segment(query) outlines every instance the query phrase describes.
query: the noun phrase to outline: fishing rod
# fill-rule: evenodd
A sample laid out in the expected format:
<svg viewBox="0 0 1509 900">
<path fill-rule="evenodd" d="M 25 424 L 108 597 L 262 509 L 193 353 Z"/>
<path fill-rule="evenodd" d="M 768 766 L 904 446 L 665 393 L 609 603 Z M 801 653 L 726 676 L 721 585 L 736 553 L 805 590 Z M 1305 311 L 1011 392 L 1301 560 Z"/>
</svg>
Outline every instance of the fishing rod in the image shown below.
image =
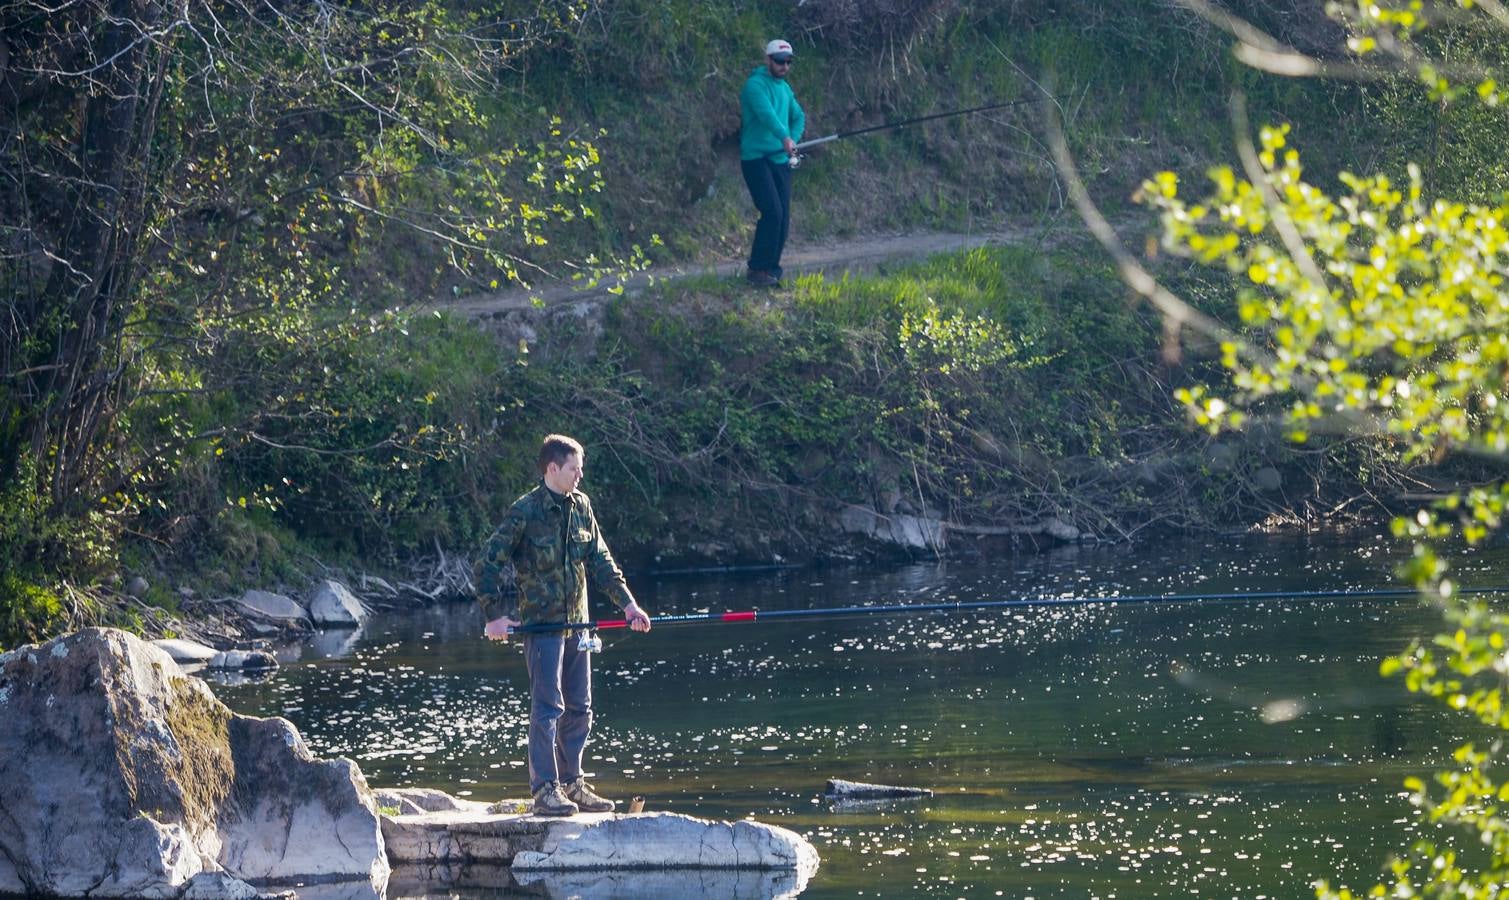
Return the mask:
<svg viewBox="0 0 1509 900">
<path fill-rule="evenodd" d="M 928 121 L 971 114 L 1020 105 L 1035 101 L 1025 100 L 1017 100 L 1006 102 L 990 104 L 971 108 L 937 113 L 913 118 L 829 135 L 823 137 L 797 143 L 794 148 L 799 151 L 837 140 L 879 131 L 899 128 Z"/>
<path fill-rule="evenodd" d="M 1375 598 L 1395 598 L 1419 595 L 1414 588 L 1391 589 L 1242 592 L 1178 595 L 1172 594 L 1133 595 L 1117 597 L 1056 597 L 918 604 L 900 604 L 761 611 L 750 610 L 670 615 L 653 618 L 655 627 L 700 624 L 727 624 L 798 618 L 833 618 L 864 615 L 886 616 L 969 611 L 992 609 L 1066 607 L 1096 605 L 1282 600 L 1311 600 L 1370 597 Z M 622 629 L 628 627 L 628 619 L 601 619 L 580 622 L 532 624 L 510 628 L 509 632 L 523 634 Z M 1466 595 L 1509 593 L 1509 587 L 1459 588 L 1456 593 Z"/>
</svg>

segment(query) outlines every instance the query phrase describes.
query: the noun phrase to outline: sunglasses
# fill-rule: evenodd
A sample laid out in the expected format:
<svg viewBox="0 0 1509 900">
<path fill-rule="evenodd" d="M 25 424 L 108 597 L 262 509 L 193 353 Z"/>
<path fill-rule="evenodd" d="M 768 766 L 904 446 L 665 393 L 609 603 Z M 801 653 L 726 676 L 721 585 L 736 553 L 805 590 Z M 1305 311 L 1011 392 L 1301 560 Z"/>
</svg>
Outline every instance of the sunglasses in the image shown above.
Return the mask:
<svg viewBox="0 0 1509 900">
<path fill-rule="evenodd" d="M 772 62 L 777 65 L 782 65 L 789 66 L 794 61 L 792 57 L 781 58 L 771 57 Z"/>
</svg>

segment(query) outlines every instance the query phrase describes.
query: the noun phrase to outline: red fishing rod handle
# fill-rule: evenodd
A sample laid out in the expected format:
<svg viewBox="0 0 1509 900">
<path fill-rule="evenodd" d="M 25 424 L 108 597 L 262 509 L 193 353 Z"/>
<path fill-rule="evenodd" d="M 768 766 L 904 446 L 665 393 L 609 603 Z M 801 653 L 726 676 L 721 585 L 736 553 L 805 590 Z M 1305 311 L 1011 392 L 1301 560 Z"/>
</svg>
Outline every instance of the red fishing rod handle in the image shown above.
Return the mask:
<svg viewBox="0 0 1509 900">
<path fill-rule="evenodd" d="M 627 619 L 619 620 L 600 620 L 592 623 L 592 627 L 601 630 L 605 630 L 618 629 L 628 627 L 629 623 Z"/>
</svg>

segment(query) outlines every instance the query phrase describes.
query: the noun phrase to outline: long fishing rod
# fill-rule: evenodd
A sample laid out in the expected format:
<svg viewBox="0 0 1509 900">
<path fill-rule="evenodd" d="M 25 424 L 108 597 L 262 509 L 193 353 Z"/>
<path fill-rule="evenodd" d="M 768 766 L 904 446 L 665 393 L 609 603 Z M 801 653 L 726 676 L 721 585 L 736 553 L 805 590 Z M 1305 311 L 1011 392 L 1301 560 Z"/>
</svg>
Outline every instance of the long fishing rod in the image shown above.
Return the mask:
<svg viewBox="0 0 1509 900">
<path fill-rule="evenodd" d="M 985 105 L 971 108 L 944 112 L 838 133 L 811 140 L 800 142 L 795 145 L 795 149 L 799 151 L 837 140 L 879 131 L 899 128 L 932 120 L 966 115 L 1025 104 L 1036 101 L 1024 100 L 1005 102 Z"/>
<path fill-rule="evenodd" d="M 865 615 L 886 616 L 1017 608 L 1062 607 L 1096 605 L 1281 600 L 1311 600 L 1366 597 L 1385 598 L 1416 596 L 1419 592 L 1411 587 L 1393 589 L 1242 592 L 1183 595 L 1159 594 L 1099 597 L 1021 598 L 1016 599 L 920 604 L 900 604 L 761 611 L 749 610 L 660 616 L 652 620 L 655 627 L 698 624 L 730 624 L 794 618 L 832 618 Z M 533 624 L 509 629 L 510 633 L 546 633 L 575 630 L 610 630 L 628 627 L 628 619 L 600 619 L 582 622 Z M 1458 594 L 1471 595 L 1509 592 L 1509 586 L 1457 589 Z"/>
</svg>

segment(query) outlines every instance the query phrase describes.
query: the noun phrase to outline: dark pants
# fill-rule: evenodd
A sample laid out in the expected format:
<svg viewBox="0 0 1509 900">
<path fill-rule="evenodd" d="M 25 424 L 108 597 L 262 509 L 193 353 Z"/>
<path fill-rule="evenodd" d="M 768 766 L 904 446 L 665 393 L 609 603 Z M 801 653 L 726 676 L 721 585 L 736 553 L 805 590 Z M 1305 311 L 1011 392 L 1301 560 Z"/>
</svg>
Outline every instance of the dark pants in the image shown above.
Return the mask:
<svg viewBox="0 0 1509 900">
<path fill-rule="evenodd" d="M 528 635 L 524 642 L 531 699 L 528 735 L 528 759 L 531 795 L 552 780 L 566 785 L 582 774 L 582 759 L 592 722 L 590 654 L 577 650 L 576 635 Z"/>
<path fill-rule="evenodd" d="M 788 165 L 775 163 L 762 159 L 741 161 L 742 173 L 752 199 L 760 214 L 748 263 L 748 269 L 769 272 L 779 277 L 781 273 L 781 257 L 789 231 L 791 195 L 791 170 Z"/>
</svg>

